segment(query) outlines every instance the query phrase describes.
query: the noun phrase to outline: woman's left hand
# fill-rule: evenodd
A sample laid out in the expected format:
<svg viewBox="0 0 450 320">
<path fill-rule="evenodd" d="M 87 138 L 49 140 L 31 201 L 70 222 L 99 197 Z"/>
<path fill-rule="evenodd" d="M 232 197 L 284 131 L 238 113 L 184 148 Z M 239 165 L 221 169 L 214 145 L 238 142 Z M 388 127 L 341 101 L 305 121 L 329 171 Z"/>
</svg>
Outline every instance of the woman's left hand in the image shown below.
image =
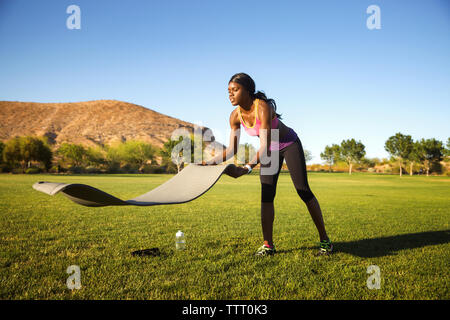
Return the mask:
<svg viewBox="0 0 450 320">
<path fill-rule="evenodd" d="M 243 167 L 229 166 L 225 171 L 224 173 L 234 178 L 237 178 L 244 175 L 248 174 L 248 169 L 245 167 Z"/>
</svg>

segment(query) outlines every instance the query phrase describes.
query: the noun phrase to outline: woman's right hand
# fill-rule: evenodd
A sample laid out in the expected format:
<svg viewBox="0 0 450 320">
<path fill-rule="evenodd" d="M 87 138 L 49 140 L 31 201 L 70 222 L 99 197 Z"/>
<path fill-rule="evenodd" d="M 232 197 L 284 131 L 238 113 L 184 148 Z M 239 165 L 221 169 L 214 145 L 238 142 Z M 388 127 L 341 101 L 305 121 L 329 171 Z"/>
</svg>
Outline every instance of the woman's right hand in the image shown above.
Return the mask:
<svg viewBox="0 0 450 320">
<path fill-rule="evenodd" d="M 238 167 L 233 165 L 228 167 L 227 167 L 224 173 L 234 178 L 237 178 L 244 175 L 248 174 L 248 169 L 244 167 Z"/>
</svg>

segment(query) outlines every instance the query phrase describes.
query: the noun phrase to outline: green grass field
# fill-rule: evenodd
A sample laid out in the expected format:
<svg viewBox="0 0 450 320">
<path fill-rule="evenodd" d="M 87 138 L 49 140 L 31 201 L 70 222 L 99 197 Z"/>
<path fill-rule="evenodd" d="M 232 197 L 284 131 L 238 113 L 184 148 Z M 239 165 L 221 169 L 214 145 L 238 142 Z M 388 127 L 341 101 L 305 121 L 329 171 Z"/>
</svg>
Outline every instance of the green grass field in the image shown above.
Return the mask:
<svg viewBox="0 0 450 320">
<path fill-rule="evenodd" d="M 254 253 L 262 243 L 260 220 L 260 178 L 255 174 L 234 179 L 224 175 L 213 188 L 200 198 L 187 204 L 149 207 L 114 207 L 92 208 L 79 206 L 60 194 L 52 197 L 31 189 L 35 181 L 45 181 L 89 184 L 123 199 L 129 199 L 144 193 L 169 179 L 171 175 L 0 175 L 0 238 L 1 243 L 0 266 L 0 299 L 449 299 L 450 217 L 450 177 L 393 176 L 369 174 L 309 173 L 310 186 L 321 204 L 328 233 L 335 245 L 336 253 L 330 256 L 316 257 L 318 234 L 304 204 L 299 199 L 288 174 L 283 173 L 279 180 L 275 205 L 274 239 L 279 253 L 271 257 L 255 257 Z M 81 270 L 81 289 L 71 291 L 66 287 L 67 267 L 77 264 Z M 367 268 L 371 265 L 380 266 L 381 289 L 369 289 Z M 175 251 L 175 233 L 180 229 L 186 233 L 187 250 Z M 131 251 L 155 247 L 161 250 L 161 256 L 134 257 Z"/>
</svg>

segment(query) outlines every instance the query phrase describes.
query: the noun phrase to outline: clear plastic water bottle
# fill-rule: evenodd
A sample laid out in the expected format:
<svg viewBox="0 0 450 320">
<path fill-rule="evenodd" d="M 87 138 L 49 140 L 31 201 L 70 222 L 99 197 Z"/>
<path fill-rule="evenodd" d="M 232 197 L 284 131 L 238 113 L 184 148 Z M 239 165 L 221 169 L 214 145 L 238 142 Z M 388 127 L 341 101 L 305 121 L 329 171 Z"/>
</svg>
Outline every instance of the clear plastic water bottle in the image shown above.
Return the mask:
<svg viewBox="0 0 450 320">
<path fill-rule="evenodd" d="M 176 249 L 179 250 L 184 250 L 185 248 L 185 238 L 184 234 L 180 229 L 176 234 Z"/>
</svg>

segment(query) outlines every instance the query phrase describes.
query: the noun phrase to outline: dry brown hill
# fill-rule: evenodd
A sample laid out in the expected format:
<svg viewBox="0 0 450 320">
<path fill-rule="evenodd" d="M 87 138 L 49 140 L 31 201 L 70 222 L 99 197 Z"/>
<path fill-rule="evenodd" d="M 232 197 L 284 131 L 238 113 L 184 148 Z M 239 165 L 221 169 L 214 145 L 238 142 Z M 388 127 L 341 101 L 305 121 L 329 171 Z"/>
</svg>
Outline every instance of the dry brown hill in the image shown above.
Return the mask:
<svg viewBox="0 0 450 320">
<path fill-rule="evenodd" d="M 95 101 L 64 103 L 44 103 L 0 101 L 0 140 L 7 140 L 16 136 L 32 135 L 39 136 L 47 136 L 50 142 L 57 146 L 63 142 L 78 143 L 85 145 L 103 145 L 112 143 L 116 141 L 123 141 L 135 139 L 147 142 L 159 147 L 169 139 L 175 129 L 184 127 L 192 132 L 194 124 L 171 117 L 141 106 L 125 102 L 113 100 L 97 100 Z"/>
</svg>

